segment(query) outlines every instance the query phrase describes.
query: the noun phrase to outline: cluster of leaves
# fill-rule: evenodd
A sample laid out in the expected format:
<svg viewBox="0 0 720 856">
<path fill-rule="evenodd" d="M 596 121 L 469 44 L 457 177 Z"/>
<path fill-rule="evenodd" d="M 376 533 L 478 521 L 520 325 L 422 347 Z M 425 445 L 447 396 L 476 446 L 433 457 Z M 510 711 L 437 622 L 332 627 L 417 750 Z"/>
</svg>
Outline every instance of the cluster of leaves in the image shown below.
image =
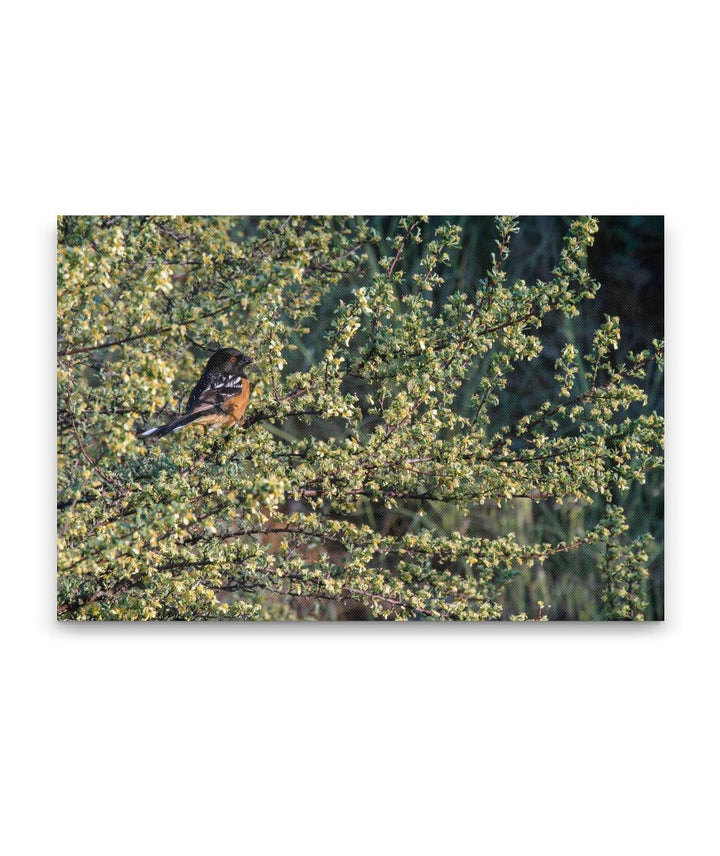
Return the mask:
<svg viewBox="0 0 720 856">
<path fill-rule="evenodd" d="M 600 597 L 605 607 L 606 615 L 609 620 L 629 620 L 642 621 L 648 605 L 644 595 L 644 584 L 647 576 L 648 544 L 652 540 L 650 535 L 646 534 L 628 544 L 623 544 L 619 539 L 628 526 L 620 508 L 611 508 L 612 515 L 607 523 L 609 529 L 606 544 L 606 549 L 602 564 L 602 577 L 603 589 Z"/>
<path fill-rule="evenodd" d="M 193 619 L 290 617 L 310 604 L 328 604 L 339 618 L 358 607 L 374 618 L 489 619 L 501 617 L 503 589 L 518 569 L 593 544 L 607 546 L 607 617 L 632 619 L 643 615 L 637 578 L 641 551 L 623 546 L 615 495 L 661 465 L 662 419 L 654 413 L 629 414 L 630 407 L 646 407 L 642 380 L 656 352 L 633 354 L 617 365 L 618 321 L 611 317 L 597 332 L 591 352 L 583 357 L 569 344 L 556 362 L 557 394 L 512 423 L 493 428 L 492 414 L 515 366 L 540 356 L 542 319 L 552 312 L 571 317 L 598 289 L 584 262 L 598 225 L 591 217 L 573 223 L 552 276 L 546 281 L 508 283 L 505 268 L 517 220 L 497 217 L 497 248 L 486 276 L 470 291 L 458 289 L 439 300 L 461 236 L 458 226 L 444 225 L 423 245 L 422 218 L 403 218 L 390 250 L 374 267 L 368 263 L 380 236 L 361 218 L 299 218 L 257 220 L 198 217 L 62 217 L 58 229 L 58 614 L 71 619 Z M 243 426 L 222 434 L 191 428 L 155 442 L 139 442 L 136 431 L 176 412 L 214 346 L 236 346 L 256 358 L 252 397 Z M 428 511 L 438 504 L 451 505 L 462 518 L 480 504 L 506 504 L 518 498 L 607 504 L 600 523 L 565 541 L 526 543 L 510 531 L 497 538 L 435 528 Z M 412 244 L 422 245 L 421 270 L 410 274 L 403 269 L 404 254 Z M 400 529 L 386 524 L 393 512 L 407 521 Z M 577 385 L 578 370 L 590 383 Z"/>
</svg>

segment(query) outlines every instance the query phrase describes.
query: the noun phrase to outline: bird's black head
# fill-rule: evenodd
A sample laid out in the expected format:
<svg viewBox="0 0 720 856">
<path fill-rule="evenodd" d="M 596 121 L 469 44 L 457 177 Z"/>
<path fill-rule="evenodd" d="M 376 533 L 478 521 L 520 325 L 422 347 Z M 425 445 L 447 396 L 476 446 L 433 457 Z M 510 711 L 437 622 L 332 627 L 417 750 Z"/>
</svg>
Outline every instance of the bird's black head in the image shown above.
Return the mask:
<svg viewBox="0 0 720 856">
<path fill-rule="evenodd" d="M 244 369 L 253 363 L 253 359 L 234 348 L 224 348 L 215 352 L 210 359 L 205 371 L 219 371 L 231 375 L 243 376 Z"/>
</svg>

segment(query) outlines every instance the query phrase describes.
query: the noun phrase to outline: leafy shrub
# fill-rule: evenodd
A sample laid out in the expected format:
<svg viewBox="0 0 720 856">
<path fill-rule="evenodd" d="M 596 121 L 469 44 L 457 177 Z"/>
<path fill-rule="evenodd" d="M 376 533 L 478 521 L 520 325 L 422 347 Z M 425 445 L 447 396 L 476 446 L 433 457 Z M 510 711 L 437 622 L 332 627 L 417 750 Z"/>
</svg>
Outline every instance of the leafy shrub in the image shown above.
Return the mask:
<svg viewBox="0 0 720 856">
<path fill-rule="evenodd" d="M 569 340 L 556 357 L 553 389 L 538 403 L 503 421 L 497 418 L 513 371 L 542 355 L 542 322 L 550 317 L 573 318 L 600 286 L 587 271 L 586 254 L 599 225 L 590 217 L 573 222 L 551 277 L 531 283 L 507 280 L 506 267 L 517 220 L 497 217 L 497 246 L 486 275 L 468 287 L 447 282 L 462 235 L 458 225 L 442 224 L 428 241 L 422 236 L 426 218 L 402 218 L 386 252 L 376 229 L 363 218 L 60 217 L 58 229 L 58 613 L 62 619 L 235 619 L 280 618 L 493 619 L 501 617 L 507 586 L 521 569 L 541 569 L 545 560 L 590 550 L 600 566 L 596 599 L 607 619 L 644 618 L 646 541 L 627 541 L 627 522 L 618 498 L 661 465 L 662 419 L 647 406 L 646 374 L 662 357 L 661 344 L 618 361 L 619 320 L 608 316 L 585 356 Z M 256 358 L 251 404 L 241 427 L 222 433 L 189 428 L 158 441 L 142 442 L 136 432 L 176 413 L 214 347 L 235 346 Z M 506 507 L 523 500 L 556 515 L 560 537 L 549 540 L 488 529 L 480 509 Z M 588 525 L 567 527 L 557 511 L 563 503 L 598 511 Z M 410 251 L 422 254 L 415 270 L 404 269 Z"/>
</svg>

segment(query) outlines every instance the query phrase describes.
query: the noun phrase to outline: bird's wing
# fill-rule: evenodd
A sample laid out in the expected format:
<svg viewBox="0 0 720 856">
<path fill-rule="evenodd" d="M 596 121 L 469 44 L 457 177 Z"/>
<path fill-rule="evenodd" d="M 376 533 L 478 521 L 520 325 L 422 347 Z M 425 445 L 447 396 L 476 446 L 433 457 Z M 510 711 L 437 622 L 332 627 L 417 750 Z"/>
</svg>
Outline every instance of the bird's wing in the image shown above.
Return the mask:
<svg viewBox="0 0 720 856">
<path fill-rule="evenodd" d="M 223 403 L 237 395 L 242 391 L 244 378 L 236 376 L 223 375 L 210 382 L 199 382 L 190 395 L 186 411 L 187 413 L 206 410 L 221 409 Z"/>
</svg>

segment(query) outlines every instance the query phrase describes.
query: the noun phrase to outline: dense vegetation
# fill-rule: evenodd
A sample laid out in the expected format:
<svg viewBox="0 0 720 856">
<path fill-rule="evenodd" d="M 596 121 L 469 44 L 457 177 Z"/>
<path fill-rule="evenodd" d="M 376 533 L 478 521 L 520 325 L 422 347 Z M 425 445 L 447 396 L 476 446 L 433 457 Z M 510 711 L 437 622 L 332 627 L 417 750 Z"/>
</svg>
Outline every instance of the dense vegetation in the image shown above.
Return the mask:
<svg viewBox="0 0 720 856">
<path fill-rule="evenodd" d="M 528 280 L 512 275 L 511 244 L 523 234 L 515 218 L 497 217 L 494 253 L 485 256 L 489 220 L 430 222 L 425 218 L 358 218 L 62 217 L 58 227 L 58 615 L 65 619 L 364 618 L 415 619 L 574 618 L 641 619 L 662 616 L 662 572 L 660 546 L 661 522 L 662 418 L 658 414 L 662 352 L 659 340 L 630 353 L 622 346 L 619 319 L 609 315 L 589 334 L 584 309 L 599 291 L 588 256 L 599 226 L 592 217 L 571 221 L 548 276 Z M 242 427 L 224 433 L 191 428 L 158 441 L 140 441 L 136 432 L 177 411 L 213 347 L 238 347 L 256 359 L 251 403 Z M 648 562 L 656 562 L 655 586 L 648 585 Z M 488 259 L 485 271 L 476 270 L 481 253 Z"/>
</svg>

